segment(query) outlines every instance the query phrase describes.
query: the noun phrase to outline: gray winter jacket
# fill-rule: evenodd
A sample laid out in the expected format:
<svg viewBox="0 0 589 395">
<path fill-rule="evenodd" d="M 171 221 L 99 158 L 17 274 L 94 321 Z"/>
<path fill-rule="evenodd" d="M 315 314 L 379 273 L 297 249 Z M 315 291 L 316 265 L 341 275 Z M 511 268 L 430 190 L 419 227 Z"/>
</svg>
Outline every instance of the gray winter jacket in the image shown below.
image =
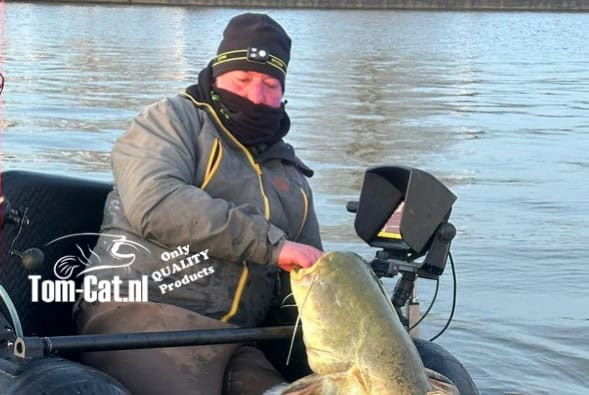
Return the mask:
<svg viewBox="0 0 589 395">
<path fill-rule="evenodd" d="M 279 249 L 286 239 L 322 248 L 311 192 L 305 176 L 313 173 L 295 157 L 293 148 L 281 141 L 256 157 L 220 124 L 212 108 L 185 93 L 151 105 L 135 118 L 127 132 L 116 141 L 112 153 L 115 190 L 109 194 L 105 207 L 102 235 L 94 251 L 98 264 L 121 267 L 92 272 L 100 278 L 111 279 L 117 274 L 123 281 L 149 275 L 149 300 L 176 305 L 218 319 L 244 326 L 256 326 L 263 320 L 276 288 L 279 269 L 276 265 Z M 121 237 L 130 242 L 112 244 Z"/>
</svg>

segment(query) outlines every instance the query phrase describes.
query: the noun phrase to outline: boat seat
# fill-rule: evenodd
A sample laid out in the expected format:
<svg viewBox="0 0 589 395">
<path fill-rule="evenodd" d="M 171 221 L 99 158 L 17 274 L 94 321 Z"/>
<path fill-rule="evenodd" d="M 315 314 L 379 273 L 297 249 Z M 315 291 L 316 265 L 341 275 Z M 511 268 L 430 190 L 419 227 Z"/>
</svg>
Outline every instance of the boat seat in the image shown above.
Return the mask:
<svg viewBox="0 0 589 395">
<path fill-rule="evenodd" d="M 11 208 L 23 212 L 26 208 L 29 224 L 24 226 L 21 233 L 15 243 L 14 249 L 21 252 L 31 248 L 40 248 L 44 254 L 44 260 L 42 266 L 33 272 L 25 270 L 19 257 L 10 254 L 10 247 L 18 232 L 18 225 L 6 221 L 1 233 L 2 257 L 0 268 L 0 280 L 13 301 L 18 311 L 25 336 L 50 336 L 75 334 L 75 329 L 72 314 L 73 302 L 58 302 L 52 303 L 32 302 L 30 274 L 40 275 L 42 280 L 56 280 L 53 270 L 56 261 L 67 255 L 80 255 L 77 246 L 94 247 L 98 236 L 92 235 L 72 237 L 48 244 L 54 240 L 64 236 L 82 233 L 98 233 L 102 220 L 104 203 L 108 192 L 112 190 L 112 184 L 79 179 L 70 177 L 15 170 L 3 172 L 0 179 L 2 196 L 9 201 Z M 78 287 L 81 280 L 77 278 Z"/>
</svg>

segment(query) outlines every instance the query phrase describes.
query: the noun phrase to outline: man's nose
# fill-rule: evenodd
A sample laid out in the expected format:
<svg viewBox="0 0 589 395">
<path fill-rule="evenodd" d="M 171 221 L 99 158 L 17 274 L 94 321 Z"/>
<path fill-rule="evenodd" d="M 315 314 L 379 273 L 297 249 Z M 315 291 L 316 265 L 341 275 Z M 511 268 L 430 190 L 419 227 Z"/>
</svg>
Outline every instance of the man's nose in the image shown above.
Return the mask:
<svg viewBox="0 0 589 395">
<path fill-rule="evenodd" d="M 255 104 L 262 104 L 264 100 L 264 95 L 262 83 L 256 81 L 252 81 L 248 86 L 247 95 L 247 99 L 248 99 Z"/>
</svg>

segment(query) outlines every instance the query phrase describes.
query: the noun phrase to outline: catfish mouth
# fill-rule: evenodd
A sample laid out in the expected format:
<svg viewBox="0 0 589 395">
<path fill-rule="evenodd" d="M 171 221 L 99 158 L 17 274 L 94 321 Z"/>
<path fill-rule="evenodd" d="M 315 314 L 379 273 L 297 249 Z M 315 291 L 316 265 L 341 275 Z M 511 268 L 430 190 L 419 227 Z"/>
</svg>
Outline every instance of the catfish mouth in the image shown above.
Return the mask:
<svg viewBox="0 0 589 395">
<path fill-rule="evenodd" d="M 319 270 L 319 266 L 320 266 L 319 262 L 316 262 L 315 264 L 307 268 L 305 268 L 293 269 L 290 274 L 292 279 L 296 281 L 298 281 L 302 279 L 306 276 L 311 274 Z"/>
</svg>

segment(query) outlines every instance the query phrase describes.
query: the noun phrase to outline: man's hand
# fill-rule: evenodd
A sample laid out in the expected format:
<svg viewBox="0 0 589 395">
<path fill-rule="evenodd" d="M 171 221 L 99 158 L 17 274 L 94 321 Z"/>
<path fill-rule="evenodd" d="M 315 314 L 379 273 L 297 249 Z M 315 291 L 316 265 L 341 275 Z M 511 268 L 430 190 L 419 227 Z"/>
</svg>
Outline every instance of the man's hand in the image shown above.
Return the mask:
<svg viewBox="0 0 589 395">
<path fill-rule="evenodd" d="M 290 271 L 296 268 L 307 268 L 313 265 L 323 254 L 323 252 L 309 245 L 289 241 L 285 241 L 279 254 L 278 261 L 278 266 L 285 271 Z"/>
</svg>

